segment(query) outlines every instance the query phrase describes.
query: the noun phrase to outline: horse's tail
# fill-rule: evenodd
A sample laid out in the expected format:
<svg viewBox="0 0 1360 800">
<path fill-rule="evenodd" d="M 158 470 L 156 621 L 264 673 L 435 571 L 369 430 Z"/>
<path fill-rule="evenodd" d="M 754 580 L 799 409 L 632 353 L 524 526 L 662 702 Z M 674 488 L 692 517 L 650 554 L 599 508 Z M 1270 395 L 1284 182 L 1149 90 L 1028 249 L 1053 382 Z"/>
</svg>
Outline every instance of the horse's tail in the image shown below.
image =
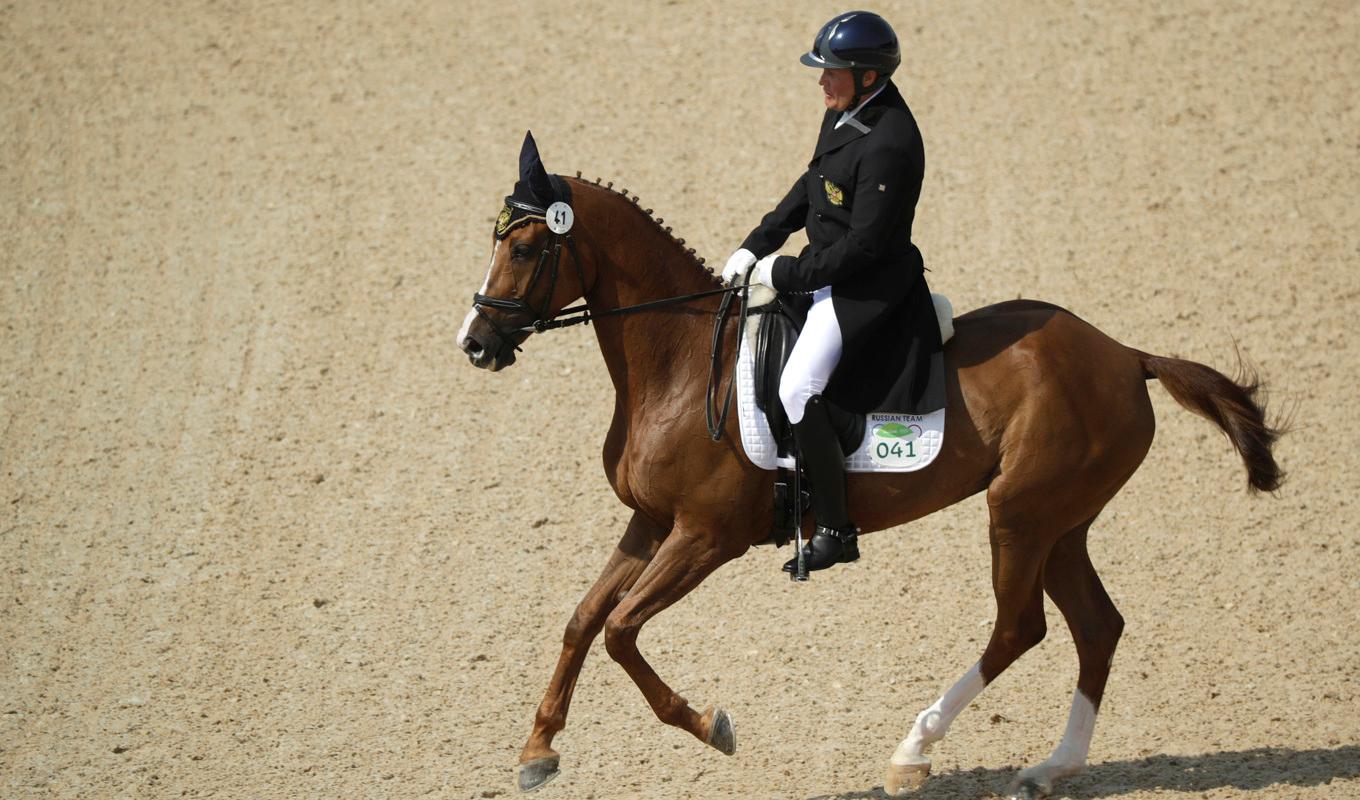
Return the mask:
<svg viewBox="0 0 1360 800">
<path fill-rule="evenodd" d="M 1158 379 L 1172 397 L 1183 406 L 1219 426 L 1242 457 L 1247 467 L 1249 490 L 1274 492 L 1281 484 L 1286 475 L 1273 456 L 1272 448 L 1277 439 L 1288 430 L 1288 422 L 1279 420 L 1267 423 L 1264 398 L 1258 402 L 1257 393 L 1264 389 L 1257 373 L 1239 357 L 1238 375 L 1235 380 L 1205 365 L 1182 359 L 1156 356 L 1136 351 L 1146 379 Z"/>
</svg>

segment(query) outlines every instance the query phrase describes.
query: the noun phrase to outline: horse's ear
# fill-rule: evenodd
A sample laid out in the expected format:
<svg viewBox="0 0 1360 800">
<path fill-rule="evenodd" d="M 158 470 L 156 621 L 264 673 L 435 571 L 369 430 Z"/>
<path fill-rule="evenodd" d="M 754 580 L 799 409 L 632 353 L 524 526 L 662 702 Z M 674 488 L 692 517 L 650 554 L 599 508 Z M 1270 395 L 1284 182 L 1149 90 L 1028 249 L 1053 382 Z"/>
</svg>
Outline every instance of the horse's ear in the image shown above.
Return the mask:
<svg viewBox="0 0 1360 800">
<path fill-rule="evenodd" d="M 555 192 L 542 162 L 534 139 L 530 131 L 526 131 L 526 136 L 523 143 L 520 156 L 520 179 L 540 201 L 545 206 L 553 200 Z"/>
</svg>

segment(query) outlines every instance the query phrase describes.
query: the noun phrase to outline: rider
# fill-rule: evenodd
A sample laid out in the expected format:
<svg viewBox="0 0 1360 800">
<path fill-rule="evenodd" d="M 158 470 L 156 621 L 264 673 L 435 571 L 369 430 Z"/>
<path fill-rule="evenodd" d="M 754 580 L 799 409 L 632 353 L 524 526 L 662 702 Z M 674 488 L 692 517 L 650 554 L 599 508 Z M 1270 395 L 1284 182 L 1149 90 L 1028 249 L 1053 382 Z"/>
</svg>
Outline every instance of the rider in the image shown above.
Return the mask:
<svg viewBox="0 0 1360 800">
<path fill-rule="evenodd" d="M 722 277 L 730 283 L 751 271 L 750 283 L 761 283 L 783 293 L 812 293 L 813 301 L 804 326 L 781 377 L 779 393 L 812 489 L 817 530 L 804 549 L 807 568 L 817 570 L 858 559 L 857 530 L 847 515 L 843 450 L 834 424 L 847 412 L 828 404 L 822 395 L 845 352 L 860 351 L 884 326 L 884 319 L 905 304 L 919 310 L 922 293 L 930 309 L 920 253 L 911 242 L 911 226 L 925 168 L 922 140 L 914 118 L 890 77 L 901 61 L 898 40 L 891 26 L 877 14 L 858 11 L 837 15 L 821 28 L 810 51 L 801 57 L 801 64 L 822 69 L 820 80 L 826 112 L 810 165 L 775 209 L 766 215 L 727 262 Z M 776 254 L 791 233 L 806 226 L 809 245 L 796 257 Z M 795 560 L 789 560 L 783 570 L 793 572 Z M 937 325 L 932 312 L 927 324 Z"/>
</svg>

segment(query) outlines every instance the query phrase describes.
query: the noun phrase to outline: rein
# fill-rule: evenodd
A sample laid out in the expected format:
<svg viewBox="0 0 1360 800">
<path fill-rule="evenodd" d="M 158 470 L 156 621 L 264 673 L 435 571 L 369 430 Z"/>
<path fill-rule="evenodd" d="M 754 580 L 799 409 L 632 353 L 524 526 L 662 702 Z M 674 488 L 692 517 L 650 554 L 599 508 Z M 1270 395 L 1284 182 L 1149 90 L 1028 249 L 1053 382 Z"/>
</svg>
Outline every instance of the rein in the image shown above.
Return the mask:
<svg viewBox="0 0 1360 800">
<path fill-rule="evenodd" d="M 705 399 L 705 412 L 708 431 L 713 441 L 720 440 L 730 409 L 731 399 L 737 378 L 735 364 L 716 419 L 714 411 L 722 337 L 733 297 L 737 292 L 741 293 L 737 339 L 738 353 L 742 342 L 749 306 L 749 272 L 742 284 L 660 299 L 597 312 L 590 307 L 589 296 L 595 285 L 586 288 L 581 260 L 570 230 L 573 220 L 571 209 L 564 203 L 554 203 L 547 209 L 507 197 L 506 203 L 528 213 L 524 219 L 542 218 L 548 225 L 550 234 L 541 251 L 523 298 L 499 298 L 477 293 L 473 294 L 473 309 L 507 345 L 522 353 L 522 348 L 513 340 L 513 334 L 545 331 L 589 323 L 594 319 L 630 314 L 687 302 L 721 294 L 723 298 L 715 315 L 709 375 Z M 544 310 L 551 300 L 558 280 L 561 255 L 564 245 L 571 255 L 583 293 L 584 302 L 549 315 L 535 308 L 529 300 L 546 267 L 549 275 L 548 289 L 544 297 Z M 484 307 L 516 312 L 532 318 L 532 323 L 507 331 L 486 313 Z"/>
<path fill-rule="evenodd" d="M 732 376 L 722 400 L 721 410 L 715 421 L 714 412 L 715 387 L 720 370 L 719 363 L 722 336 L 733 296 L 730 292 L 723 297 L 715 317 L 711 351 L 709 375 L 705 398 L 705 413 L 708 432 L 712 440 L 716 442 L 721 438 L 730 409 L 731 397 L 738 379 L 735 359 L 732 368 Z M 749 308 L 749 292 L 750 270 L 748 270 L 741 285 L 728 288 L 742 290 L 738 318 L 736 352 L 739 359 Z"/>
<path fill-rule="evenodd" d="M 746 287 L 732 286 L 661 299 L 603 311 L 593 311 L 587 303 L 564 309 L 548 320 L 538 320 L 518 331 L 532 330 L 538 332 L 581 324 L 588 324 L 594 319 L 626 314 L 672 305 L 719 294 L 727 295 L 720 306 L 719 315 L 724 313 L 732 295 Z M 575 315 L 563 320 L 561 315 Z"/>
</svg>

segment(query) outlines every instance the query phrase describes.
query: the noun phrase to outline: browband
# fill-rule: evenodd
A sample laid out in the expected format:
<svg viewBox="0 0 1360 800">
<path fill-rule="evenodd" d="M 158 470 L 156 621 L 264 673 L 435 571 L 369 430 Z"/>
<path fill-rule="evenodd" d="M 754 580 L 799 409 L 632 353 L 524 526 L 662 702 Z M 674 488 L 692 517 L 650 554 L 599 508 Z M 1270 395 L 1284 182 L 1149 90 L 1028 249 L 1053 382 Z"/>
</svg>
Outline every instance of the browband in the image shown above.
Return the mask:
<svg viewBox="0 0 1360 800">
<path fill-rule="evenodd" d="M 511 197 L 505 197 L 505 204 L 497 218 L 495 230 L 495 238 L 499 240 L 504 239 L 511 230 L 526 222 L 534 220 L 545 221 L 546 209 Z"/>
</svg>

